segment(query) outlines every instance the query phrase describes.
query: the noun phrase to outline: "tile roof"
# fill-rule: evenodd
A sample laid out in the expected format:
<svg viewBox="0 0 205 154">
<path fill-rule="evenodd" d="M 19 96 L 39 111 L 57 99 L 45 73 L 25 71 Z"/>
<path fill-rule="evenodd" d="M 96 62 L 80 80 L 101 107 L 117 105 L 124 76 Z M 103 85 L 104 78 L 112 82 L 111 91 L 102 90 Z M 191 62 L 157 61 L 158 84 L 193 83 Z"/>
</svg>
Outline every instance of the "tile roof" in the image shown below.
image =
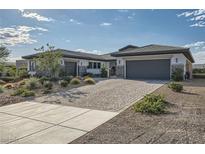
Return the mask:
<svg viewBox="0 0 205 154">
<path fill-rule="evenodd" d="M 151 45 L 144 46 L 135 48 L 130 50 L 119 51 L 112 53 L 111 52 L 111 56 L 118 57 L 129 56 L 133 56 L 148 55 L 165 54 L 169 54 L 182 53 L 192 62 L 194 62 L 194 60 L 189 49 L 189 48 L 178 47 L 174 46 L 160 45 L 155 44 L 151 44 Z"/>
</svg>

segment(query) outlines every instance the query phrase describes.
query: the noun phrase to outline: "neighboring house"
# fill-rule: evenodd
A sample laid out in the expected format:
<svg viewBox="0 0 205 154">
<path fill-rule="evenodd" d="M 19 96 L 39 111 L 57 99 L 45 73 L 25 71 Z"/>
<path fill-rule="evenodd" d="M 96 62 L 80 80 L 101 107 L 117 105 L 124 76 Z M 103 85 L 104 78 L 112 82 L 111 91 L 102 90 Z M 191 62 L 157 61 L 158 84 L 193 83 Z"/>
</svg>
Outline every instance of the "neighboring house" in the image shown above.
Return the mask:
<svg viewBox="0 0 205 154">
<path fill-rule="evenodd" d="M 151 79 L 170 80 L 173 69 L 179 68 L 183 69 L 184 73 L 189 72 L 192 76 L 192 63 L 194 63 L 194 60 L 190 51 L 189 48 L 176 47 L 172 46 L 158 45 L 151 44 L 153 45 L 149 45 L 140 47 L 131 45 L 129 45 L 120 49 L 116 52 L 110 54 L 102 55 L 98 55 L 59 49 L 63 53 L 63 57 L 61 61 L 61 65 L 63 66 L 66 71 L 72 75 L 82 75 L 86 73 L 91 73 L 96 75 L 100 74 L 100 70 L 103 65 L 110 70 L 108 76 L 116 75 L 116 76 L 121 78 L 136 79 Z M 26 56 L 22 57 L 28 60 L 28 69 L 31 74 L 36 74 L 36 68 L 35 63 L 32 59 L 38 54 Z"/>
<path fill-rule="evenodd" d="M 17 69 L 22 68 L 26 68 L 28 64 L 27 60 L 16 60 L 16 67 Z"/>
<path fill-rule="evenodd" d="M 193 69 L 205 69 L 205 64 L 193 64 Z"/>
</svg>

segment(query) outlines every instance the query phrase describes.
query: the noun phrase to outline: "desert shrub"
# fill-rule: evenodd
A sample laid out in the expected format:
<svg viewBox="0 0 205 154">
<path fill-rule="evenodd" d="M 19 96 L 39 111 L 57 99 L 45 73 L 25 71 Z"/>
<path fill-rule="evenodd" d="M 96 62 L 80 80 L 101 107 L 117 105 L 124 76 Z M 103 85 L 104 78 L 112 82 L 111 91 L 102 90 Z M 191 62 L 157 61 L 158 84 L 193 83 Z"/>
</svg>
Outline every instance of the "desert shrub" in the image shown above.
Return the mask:
<svg viewBox="0 0 205 154">
<path fill-rule="evenodd" d="M 20 87 L 26 85 L 26 80 L 24 80 L 26 79 L 22 80 L 17 83 L 18 87 Z"/>
<path fill-rule="evenodd" d="M 80 82 L 80 79 L 76 78 L 74 78 L 70 81 L 70 85 L 71 84 L 75 85 L 80 84 L 81 80 Z"/>
<path fill-rule="evenodd" d="M 33 77 L 29 79 L 26 81 L 26 88 L 31 89 L 29 90 L 37 89 L 39 86 L 39 80 L 36 78 Z"/>
<path fill-rule="evenodd" d="M 62 78 L 62 79 L 68 82 L 69 84 L 70 82 L 73 78 L 73 76 L 65 76 L 63 77 Z"/>
<path fill-rule="evenodd" d="M 0 80 L 2 80 L 6 82 L 10 82 L 14 81 L 15 77 L 0 77 Z"/>
<path fill-rule="evenodd" d="M 51 76 L 50 81 L 55 82 L 59 81 L 59 78 L 57 77 L 52 77 Z"/>
<path fill-rule="evenodd" d="M 93 78 L 89 77 L 85 79 L 84 78 L 84 83 L 87 84 L 95 84 L 96 82 Z"/>
<path fill-rule="evenodd" d="M 183 79 L 183 70 L 181 68 L 177 68 L 172 72 L 172 76 L 171 76 L 173 81 L 182 81 Z"/>
<path fill-rule="evenodd" d="M 45 81 L 49 81 L 49 78 L 44 76 L 40 78 L 39 81 L 42 85 L 43 85 Z"/>
<path fill-rule="evenodd" d="M 20 68 L 17 70 L 17 74 L 21 79 L 26 78 L 30 77 L 29 76 L 27 69 L 28 68 L 22 68 L 24 67 Z"/>
<path fill-rule="evenodd" d="M 0 93 L 3 93 L 4 91 L 2 86 L 0 86 Z"/>
<path fill-rule="evenodd" d="M 83 75 L 84 79 L 86 77 L 91 77 L 95 76 L 91 73 L 84 73 Z"/>
<path fill-rule="evenodd" d="M 68 82 L 65 80 L 60 80 L 59 83 L 61 86 L 62 87 L 67 87 L 68 86 Z"/>
<path fill-rule="evenodd" d="M 138 102 L 134 104 L 134 110 L 137 112 L 148 113 L 157 114 L 164 113 L 165 111 L 165 102 L 164 98 L 160 95 L 149 94 L 149 95 L 144 96 L 144 98 Z"/>
<path fill-rule="evenodd" d="M 28 90 L 24 91 L 21 95 L 22 97 L 26 97 L 35 96 L 35 92 Z"/>
<path fill-rule="evenodd" d="M 174 91 L 179 92 L 181 92 L 183 89 L 183 85 L 176 83 L 172 82 L 168 84 L 168 87 Z"/>
<path fill-rule="evenodd" d="M 20 96 L 24 97 L 35 96 L 35 93 L 34 92 L 29 90 L 24 87 L 22 87 L 17 89 L 10 95 L 15 96 Z"/>
<path fill-rule="evenodd" d="M 15 88 L 15 85 L 11 83 L 8 83 L 4 85 L 3 88 L 10 89 Z"/>
<path fill-rule="evenodd" d="M 45 81 L 43 85 L 44 85 L 45 88 L 50 90 L 51 88 L 52 90 L 53 85 L 51 81 Z"/>
<path fill-rule="evenodd" d="M 6 84 L 6 82 L 2 80 L 0 80 L 0 85 Z"/>
<path fill-rule="evenodd" d="M 101 69 L 101 77 L 106 78 L 108 73 L 106 67 L 103 66 Z"/>
<path fill-rule="evenodd" d="M 205 73 L 205 68 L 197 69 L 196 67 L 194 70 L 193 68 L 193 73 L 196 74 L 200 74 Z"/>
</svg>

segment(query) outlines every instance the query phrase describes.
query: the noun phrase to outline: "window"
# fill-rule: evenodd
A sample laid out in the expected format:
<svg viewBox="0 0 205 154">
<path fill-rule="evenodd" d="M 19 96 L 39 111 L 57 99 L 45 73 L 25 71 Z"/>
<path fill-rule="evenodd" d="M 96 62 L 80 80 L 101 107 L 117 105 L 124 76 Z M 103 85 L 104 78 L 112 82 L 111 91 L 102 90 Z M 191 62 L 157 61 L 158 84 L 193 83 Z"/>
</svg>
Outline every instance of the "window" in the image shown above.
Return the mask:
<svg viewBox="0 0 205 154">
<path fill-rule="evenodd" d="M 86 68 L 93 69 L 100 69 L 101 67 L 101 63 L 93 62 L 89 62 L 88 67 Z"/>
<path fill-rule="evenodd" d="M 95 70 L 97 67 L 97 63 L 96 62 L 92 63 L 94 64 L 93 67 Z"/>
<path fill-rule="evenodd" d="M 120 62 L 122 61 L 118 60 L 118 64 L 122 63 Z"/>
<path fill-rule="evenodd" d="M 174 59 L 176 60 L 176 63 L 178 63 L 178 58 Z"/>
<path fill-rule="evenodd" d="M 30 71 L 35 71 L 35 62 L 34 61 L 30 61 L 30 69 L 29 67 Z"/>
<path fill-rule="evenodd" d="M 98 64 L 97 68 L 100 69 L 101 67 L 101 63 L 98 63 Z"/>
<path fill-rule="evenodd" d="M 92 62 L 89 62 L 88 67 L 88 68 L 92 68 Z"/>
</svg>

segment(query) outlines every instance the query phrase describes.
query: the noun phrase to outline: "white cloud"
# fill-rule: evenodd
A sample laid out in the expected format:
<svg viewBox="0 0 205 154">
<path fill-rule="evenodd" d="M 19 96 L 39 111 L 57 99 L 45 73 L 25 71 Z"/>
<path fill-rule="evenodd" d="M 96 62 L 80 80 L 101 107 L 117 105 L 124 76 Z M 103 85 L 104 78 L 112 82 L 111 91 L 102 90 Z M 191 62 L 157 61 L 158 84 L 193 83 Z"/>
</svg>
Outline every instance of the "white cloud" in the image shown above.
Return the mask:
<svg viewBox="0 0 205 154">
<path fill-rule="evenodd" d="M 79 25 L 82 24 L 82 23 L 76 20 L 71 18 L 69 21 L 71 23 Z"/>
<path fill-rule="evenodd" d="M 184 45 L 184 47 L 192 48 L 195 47 L 205 47 L 205 41 L 200 41 L 196 42 Z"/>
<path fill-rule="evenodd" d="M 205 41 L 198 41 L 196 42 L 184 45 L 184 47 L 190 48 L 191 50 L 196 63 L 205 63 Z"/>
<path fill-rule="evenodd" d="M 2 28 L 0 28 L 0 41 L 2 45 L 6 45 L 13 46 L 19 44 L 32 44 L 36 42 L 38 41 L 34 39 L 33 40 L 30 34 L 31 31 L 42 31 L 44 32 L 49 30 L 39 27 L 32 27 L 26 26 L 22 25 L 24 26 L 17 26 Z"/>
<path fill-rule="evenodd" d="M 28 18 L 35 19 L 38 21 L 42 21 L 51 22 L 56 21 L 52 18 L 43 16 L 37 13 L 29 12 L 24 10 L 20 10 L 22 17 Z"/>
<path fill-rule="evenodd" d="M 196 23 L 191 24 L 190 27 L 205 27 L 205 10 L 201 9 L 202 10 L 188 11 L 187 11 L 177 15 L 179 17 L 185 17 L 190 19 L 187 21 L 192 21 Z"/>
<path fill-rule="evenodd" d="M 81 52 L 88 53 L 95 54 L 99 55 L 109 53 L 109 52 L 102 51 L 98 50 L 93 50 L 89 51 L 91 50 L 80 49 L 76 49 L 76 51 Z"/>
<path fill-rule="evenodd" d="M 103 22 L 105 23 L 101 23 L 100 26 L 111 26 L 112 24 L 113 23 Z"/>
<path fill-rule="evenodd" d="M 68 43 L 70 43 L 72 41 L 70 40 L 64 40 Z"/>
<path fill-rule="evenodd" d="M 195 60 L 195 63 L 200 64 L 205 64 L 205 51 L 200 51 L 202 52 L 193 53 L 193 56 Z"/>
<path fill-rule="evenodd" d="M 16 62 L 16 60 L 21 60 L 23 58 L 19 57 L 16 57 L 12 55 L 10 56 L 9 56 L 7 60 L 9 61 L 7 62 Z"/>
<path fill-rule="evenodd" d="M 205 22 L 200 22 L 202 21 L 198 22 L 194 24 L 190 25 L 190 27 L 205 27 Z"/>
</svg>

